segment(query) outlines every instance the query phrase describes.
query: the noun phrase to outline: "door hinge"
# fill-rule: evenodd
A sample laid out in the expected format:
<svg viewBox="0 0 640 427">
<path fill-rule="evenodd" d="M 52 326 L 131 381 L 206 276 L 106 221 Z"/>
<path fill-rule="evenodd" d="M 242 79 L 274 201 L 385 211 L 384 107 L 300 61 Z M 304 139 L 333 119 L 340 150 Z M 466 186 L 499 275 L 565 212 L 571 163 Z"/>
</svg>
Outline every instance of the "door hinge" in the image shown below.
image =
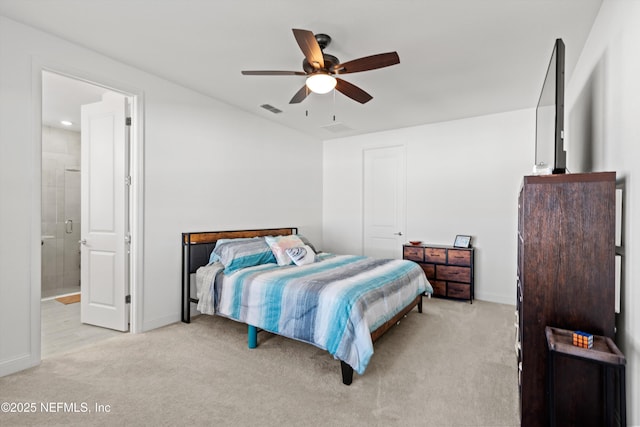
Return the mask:
<svg viewBox="0 0 640 427">
<path fill-rule="evenodd" d="M 127 125 L 125 126 L 131 126 L 132 121 L 131 118 L 132 117 L 127 117 L 126 120 L 125 124 Z"/>
<path fill-rule="evenodd" d="M 126 176 L 125 179 L 125 185 L 131 186 L 132 180 L 131 176 Z"/>
<path fill-rule="evenodd" d="M 127 233 L 124 238 L 125 243 L 130 244 L 131 242 L 131 235 L 128 233 Z"/>
<path fill-rule="evenodd" d="M 125 298 L 125 303 L 130 304 L 131 302 L 131 295 L 126 295 Z"/>
</svg>

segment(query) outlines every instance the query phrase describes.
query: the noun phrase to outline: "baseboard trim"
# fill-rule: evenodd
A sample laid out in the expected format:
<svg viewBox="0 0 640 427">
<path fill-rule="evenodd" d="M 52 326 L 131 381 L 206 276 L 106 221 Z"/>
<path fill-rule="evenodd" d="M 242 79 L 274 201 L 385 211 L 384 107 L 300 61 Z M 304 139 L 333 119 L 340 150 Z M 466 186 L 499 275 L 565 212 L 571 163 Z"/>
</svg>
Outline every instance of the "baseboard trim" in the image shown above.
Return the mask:
<svg viewBox="0 0 640 427">
<path fill-rule="evenodd" d="M 158 318 L 148 321 L 143 322 L 142 332 L 146 332 L 162 327 L 166 326 L 173 323 L 179 322 L 181 318 L 180 313 L 176 311 L 176 313 Z"/>
<path fill-rule="evenodd" d="M 515 293 L 513 297 L 508 297 L 504 295 L 487 293 L 480 293 L 476 292 L 473 298 L 479 300 L 483 301 L 511 305 L 515 305 Z"/>
<path fill-rule="evenodd" d="M 1 362 L 0 363 L 0 378 L 35 366 L 39 365 L 40 361 L 35 358 L 32 354 L 25 354 L 15 358 Z"/>
</svg>

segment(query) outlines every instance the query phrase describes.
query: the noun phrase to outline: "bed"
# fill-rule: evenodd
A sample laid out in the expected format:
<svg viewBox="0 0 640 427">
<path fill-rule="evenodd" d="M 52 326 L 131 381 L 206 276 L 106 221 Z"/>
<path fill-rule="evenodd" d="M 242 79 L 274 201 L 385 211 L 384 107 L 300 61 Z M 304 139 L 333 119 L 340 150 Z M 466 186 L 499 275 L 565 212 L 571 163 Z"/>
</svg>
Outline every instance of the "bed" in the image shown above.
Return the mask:
<svg viewBox="0 0 640 427">
<path fill-rule="evenodd" d="M 182 321 L 189 324 L 191 316 L 191 303 L 196 303 L 200 313 L 223 316 L 248 325 L 248 348 L 257 348 L 257 332 L 265 331 L 312 344 L 327 351 L 340 362 L 343 384 L 352 384 L 354 370 L 362 375 L 373 353 L 373 343 L 402 318 L 415 308 L 422 314 L 422 295 L 431 294 L 433 290 L 420 266 L 408 260 L 383 260 L 361 256 L 320 253 L 293 227 L 287 228 L 182 233 Z"/>
</svg>

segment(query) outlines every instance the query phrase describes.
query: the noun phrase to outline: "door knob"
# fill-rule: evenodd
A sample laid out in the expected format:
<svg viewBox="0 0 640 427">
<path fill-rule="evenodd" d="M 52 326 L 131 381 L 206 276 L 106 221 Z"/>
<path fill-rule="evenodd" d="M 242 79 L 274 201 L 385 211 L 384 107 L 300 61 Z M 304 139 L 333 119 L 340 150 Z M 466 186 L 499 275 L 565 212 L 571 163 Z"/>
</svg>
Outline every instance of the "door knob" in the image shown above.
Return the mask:
<svg viewBox="0 0 640 427">
<path fill-rule="evenodd" d="M 87 242 L 86 239 L 81 239 L 80 241 L 79 239 L 79 244 L 86 245 Z"/>
<path fill-rule="evenodd" d="M 396 232 L 398 233 L 394 233 L 394 235 L 402 236 L 402 232 Z"/>
</svg>

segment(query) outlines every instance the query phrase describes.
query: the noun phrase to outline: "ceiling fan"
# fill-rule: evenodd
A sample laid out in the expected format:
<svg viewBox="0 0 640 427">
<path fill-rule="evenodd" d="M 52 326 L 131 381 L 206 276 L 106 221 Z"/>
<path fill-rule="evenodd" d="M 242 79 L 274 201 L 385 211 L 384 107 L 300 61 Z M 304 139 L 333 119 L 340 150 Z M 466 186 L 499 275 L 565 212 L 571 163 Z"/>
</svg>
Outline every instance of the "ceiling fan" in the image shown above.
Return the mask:
<svg viewBox="0 0 640 427">
<path fill-rule="evenodd" d="M 242 71 L 242 75 L 258 75 L 267 76 L 288 75 L 307 76 L 306 83 L 290 100 L 289 104 L 300 103 L 308 96 L 309 91 L 320 94 L 329 92 L 334 88 L 348 97 L 363 104 L 371 100 L 372 96 L 358 87 L 336 76 L 337 75 L 367 71 L 394 65 L 400 62 L 397 52 L 391 52 L 378 54 L 360 58 L 342 63 L 334 56 L 323 52 L 331 41 L 331 37 L 325 34 L 314 35 L 311 31 L 300 29 L 292 29 L 295 38 L 305 57 L 303 61 L 303 71 Z"/>
</svg>

